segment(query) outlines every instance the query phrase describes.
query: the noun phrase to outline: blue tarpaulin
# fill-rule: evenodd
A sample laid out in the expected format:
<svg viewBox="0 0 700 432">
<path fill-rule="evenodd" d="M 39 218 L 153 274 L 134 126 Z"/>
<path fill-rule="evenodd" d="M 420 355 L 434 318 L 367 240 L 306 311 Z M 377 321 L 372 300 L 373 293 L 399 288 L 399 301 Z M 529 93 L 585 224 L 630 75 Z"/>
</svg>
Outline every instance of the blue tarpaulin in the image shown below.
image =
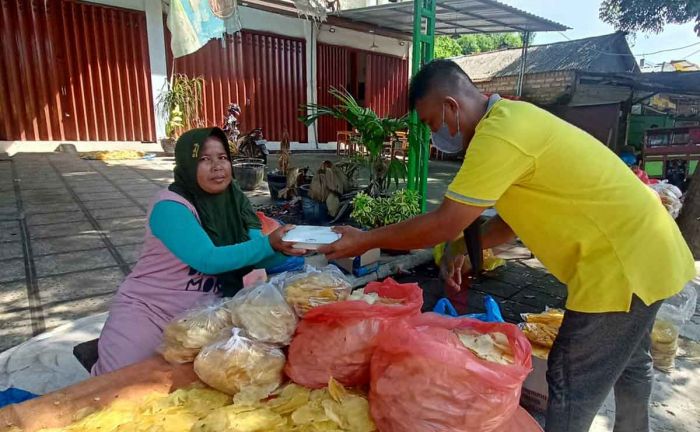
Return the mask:
<svg viewBox="0 0 700 432">
<path fill-rule="evenodd" d="M 8 388 L 8 389 L 0 391 L 0 408 L 4 407 L 11 404 L 24 402 L 24 401 L 32 399 L 38 396 L 30 392 L 12 387 Z"/>
</svg>

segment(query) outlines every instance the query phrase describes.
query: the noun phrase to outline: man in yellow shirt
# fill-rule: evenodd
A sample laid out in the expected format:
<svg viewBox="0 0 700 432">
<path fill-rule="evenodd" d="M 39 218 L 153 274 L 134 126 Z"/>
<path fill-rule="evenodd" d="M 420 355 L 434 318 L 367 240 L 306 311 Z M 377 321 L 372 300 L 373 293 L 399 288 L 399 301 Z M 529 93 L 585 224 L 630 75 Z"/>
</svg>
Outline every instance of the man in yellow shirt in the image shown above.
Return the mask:
<svg viewBox="0 0 700 432">
<path fill-rule="evenodd" d="M 330 259 L 358 255 L 371 248 L 410 249 L 429 247 L 455 238 L 488 207 L 495 206 L 499 216 L 490 219 L 483 228 L 483 248 L 490 248 L 519 236 L 551 273 L 568 286 L 567 313 L 548 361 L 549 400 L 546 431 L 586 432 L 609 391 L 614 388 L 617 408 L 615 432 L 648 431 L 648 408 L 653 373 L 650 352 L 650 331 L 661 301 L 677 293 L 695 275 L 694 260 L 678 228 L 653 192 L 638 179 L 613 152 L 587 133 L 531 104 L 482 95 L 463 71 L 450 60 L 437 60 L 425 66 L 412 81 L 408 100 L 433 132 L 433 143 L 440 150 L 453 153 L 466 149 L 464 162 L 437 210 L 398 224 L 365 232 L 349 227 L 337 227 L 343 238 L 321 250 Z"/>
</svg>

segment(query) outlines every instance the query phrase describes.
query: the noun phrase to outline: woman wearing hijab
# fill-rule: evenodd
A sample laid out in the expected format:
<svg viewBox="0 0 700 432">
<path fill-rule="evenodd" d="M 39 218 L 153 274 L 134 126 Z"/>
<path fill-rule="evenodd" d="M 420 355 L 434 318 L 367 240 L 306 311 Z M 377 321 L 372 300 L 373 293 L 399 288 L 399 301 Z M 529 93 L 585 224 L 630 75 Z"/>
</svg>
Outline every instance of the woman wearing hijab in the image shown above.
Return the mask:
<svg viewBox="0 0 700 432">
<path fill-rule="evenodd" d="M 230 152 L 224 132 L 218 128 L 191 129 L 177 140 L 175 152 L 174 182 L 166 189 L 157 194 L 149 211 L 143 248 L 139 260 L 117 291 L 98 344 L 98 360 L 92 370 L 92 375 L 99 375 L 145 359 L 153 355 L 161 342 L 163 328 L 177 315 L 208 296 L 232 296 L 243 287 L 243 277 L 254 269 L 275 266 L 283 256 L 280 252 L 289 255 L 299 255 L 305 253 L 282 241 L 283 234 L 294 226 L 280 227 L 268 236 L 261 234 L 261 224 L 244 194 L 233 181 Z"/>
</svg>

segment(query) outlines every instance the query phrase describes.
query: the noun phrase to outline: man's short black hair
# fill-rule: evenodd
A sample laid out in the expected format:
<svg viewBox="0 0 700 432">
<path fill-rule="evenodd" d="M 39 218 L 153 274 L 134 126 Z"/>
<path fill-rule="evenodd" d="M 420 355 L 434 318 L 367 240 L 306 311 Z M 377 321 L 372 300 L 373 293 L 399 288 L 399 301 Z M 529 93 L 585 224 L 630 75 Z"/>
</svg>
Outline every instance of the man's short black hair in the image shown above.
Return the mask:
<svg viewBox="0 0 700 432">
<path fill-rule="evenodd" d="M 409 109 L 413 111 L 418 100 L 426 96 L 431 89 L 437 84 L 447 86 L 457 84 L 463 79 L 466 79 L 469 83 L 473 85 L 471 80 L 461 67 L 451 60 L 445 59 L 437 59 L 423 66 L 419 72 L 415 75 L 411 81 L 409 91 Z"/>
</svg>

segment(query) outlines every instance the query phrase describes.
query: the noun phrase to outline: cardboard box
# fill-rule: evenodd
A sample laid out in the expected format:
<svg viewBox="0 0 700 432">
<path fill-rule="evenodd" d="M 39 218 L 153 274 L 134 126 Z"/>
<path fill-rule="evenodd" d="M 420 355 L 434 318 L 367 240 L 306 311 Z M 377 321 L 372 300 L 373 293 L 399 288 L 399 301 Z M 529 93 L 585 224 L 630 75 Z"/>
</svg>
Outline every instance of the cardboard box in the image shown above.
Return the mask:
<svg viewBox="0 0 700 432">
<path fill-rule="evenodd" d="M 540 412 L 546 412 L 548 397 L 548 387 L 546 377 L 547 368 L 547 359 L 542 359 L 533 355 L 532 360 L 533 370 L 524 381 L 521 396 L 521 405 L 528 409 Z"/>
<path fill-rule="evenodd" d="M 380 249 L 372 249 L 359 256 L 340 259 L 335 261 L 335 264 L 346 271 L 358 277 L 360 277 L 372 272 L 376 271 L 379 265 L 380 255 Z"/>
</svg>

